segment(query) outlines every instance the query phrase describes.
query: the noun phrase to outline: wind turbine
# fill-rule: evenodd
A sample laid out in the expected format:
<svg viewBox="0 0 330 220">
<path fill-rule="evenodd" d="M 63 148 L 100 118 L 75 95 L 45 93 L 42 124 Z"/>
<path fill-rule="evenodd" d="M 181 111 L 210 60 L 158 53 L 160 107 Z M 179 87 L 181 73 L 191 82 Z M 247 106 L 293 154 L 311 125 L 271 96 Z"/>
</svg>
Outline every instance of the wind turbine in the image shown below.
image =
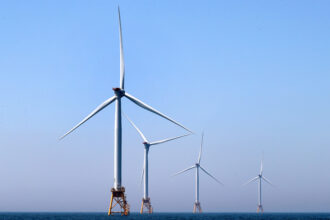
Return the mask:
<svg viewBox="0 0 330 220">
<path fill-rule="evenodd" d="M 255 177 L 250 180 L 246 183 L 243 185 L 246 185 L 254 181 L 258 180 L 258 205 L 257 212 L 263 212 L 262 199 L 262 180 L 263 180 L 269 184 L 273 186 L 273 185 L 268 179 L 263 176 L 263 160 L 261 160 L 261 165 L 259 175 Z"/>
<path fill-rule="evenodd" d="M 125 97 L 140 107 L 168 120 L 190 132 L 191 131 L 172 119 L 141 101 L 133 96 L 127 93 L 124 88 L 125 70 L 123 48 L 122 35 L 121 20 L 119 6 L 118 8 L 119 28 L 120 50 L 120 86 L 113 89 L 115 95 L 109 98 L 101 104 L 93 111 L 79 123 L 60 138 L 61 140 L 99 112 L 115 101 L 115 114 L 114 137 L 114 186 L 111 190 L 112 193 L 108 215 L 115 213 L 112 209 L 118 203 L 121 209 L 120 213 L 123 215 L 128 215 L 129 211 L 129 207 L 127 203 L 125 193 L 125 189 L 122 185 L 122 131 L 121 108 L 121 101 L 122 97 Z M 113 205 L 113 199 L 115 202 Z"/>
<path fill-rule="evenodd" d="M 202 209 L 199 200 L 199 169 L 200 169 L 212 178 L 217 182 L 222 185 L 223 185 L 222 183 L 208 172 L 200 165 L 201 157 L 202 153 L 203 141 L 204 134 L 202 134 L 202 137 L 200 151 L 199 156 L 197 161 L 194 165 L 179 172 L 173 175 L 175 176 L 183 173 L 189 170 L 196 168 L 195 187 L 195 200 L 193 212 L 195 213 L 197 212 L 201 213 L 202 211 Z"/>
<path fill-rule="evenodd" d="M 191 134 L 187 134 L 179 136 L 158 141 L 150 142 L 148 140 L 144 135 L 140 129 L 125 115 L 127 119 L 130 123 L 137 131 L 140 135 L 143 140 L 144 150 L 144 163 L 142 176 L 143 180 L 143 185 L 144 191 L 140 213 L 142 214 L 143 212 L 144 206 L 148 211 L 148 213 L 152 213 L 153 209 L 150 202 L 150 199 L 148 191 L 148 176 L 149 178 L 148 171 L 148 159 L 149 149 L 151 146 L 160 144 L 164 143 L 180 138 L 190 135 Z"/>
</svg>

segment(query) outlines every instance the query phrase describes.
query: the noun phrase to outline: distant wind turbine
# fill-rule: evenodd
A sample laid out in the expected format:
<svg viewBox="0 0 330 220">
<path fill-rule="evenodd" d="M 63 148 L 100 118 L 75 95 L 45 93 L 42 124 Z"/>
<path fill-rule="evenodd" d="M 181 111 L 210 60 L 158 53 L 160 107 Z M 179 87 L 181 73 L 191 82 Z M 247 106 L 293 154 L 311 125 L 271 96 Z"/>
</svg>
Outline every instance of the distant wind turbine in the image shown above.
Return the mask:
<svg viewBox="0 0 330 220">
<path fill-rule="evenodd" d="M 189 170 L 196 168 L 195 187 L 195 200 L 193 212 L 195 213 L 197 212 L 201 213 L 202 211 L 202 209 L 199 200 L 199 169 L 200 169 L 212 178 L 217 182 L 222 185 L 223 185 L 222 183 L 208 172 L 200 165 L 201 157 L 202 153 L 203 141 L 204 134 L 202 132 L 202 137 L 200 151 L 199 156 L 197 161 L 194 165 L 179 172 L 173 175 L 174 176 L 181 174 Z"/>
<path fill-rule="evenodd" d="M 257 212 L 263 212 L 262 197 L 262 180 L 263 180 L 269 184 L 273 186 L 273 185 L 268 179 L 263 176 L 263 160 L 261 160 L 261 164 L 260 173 L 255 177 L 250 180 L 246 183 L 243 185 L 246 185 L 254 181 L 258 180 L 258 205 Z"/>
<path fill-rule="evenodd" d="M 148 169 L 149 163 L 148 165 L 148 160 L 149 148 L 154 145 L 162 144 L 176 139 L 184 137 L 190 135 L 190 133 L 172 138 L 170 138 L 158 141 L 150 142 L 148 140 L 144 135 L 140 129 L 130 120 L 128 116 L 124 115 L 130 123 L 137 131 L 143 140 L 144 150 L 144 163 L 143 170 L 142 174 L 144 191 L 140 213 L 142 214 L 145 206 L 149 214 L 153 212 L 153 208 L 152 208 L 148 191 L 148 186 L 149 188 L 148 182 L 149 174 Z"/>
<path fill-rule="evenodd" d="M 115 108 L 115 114 L 114 137 L 114 186 L 111 190 L 112 193 L 110 205 L 108 214 L 116 213 L 111 209 L 118 203 L 122 210 L 120 213 L 123 215 L 127 215 L 129 211 L 129 207 L 127 203 L 125 193 L 125 189 L 122 185 L 122 130 L 121 107 L 121 98 L 125 97 L 140 107 L 168 120 L 190 132 L 191 131 L 172 119 L 141 101 L 133 96 L 127 93 L 124 89 L 125 70 L 123 48 L 122 35 L 121 20 L 119 7 L 118 6 L 119 26 L 120 52 L 120 86 L 113 89 L 114 95 L 105 101 L 101 104 L 85 118 L 60 138 L 61 140 L 99 112 L 115 101 L 116 101 Z M 116 204 L 112 204 L 114 199 Z"/>
</svg>

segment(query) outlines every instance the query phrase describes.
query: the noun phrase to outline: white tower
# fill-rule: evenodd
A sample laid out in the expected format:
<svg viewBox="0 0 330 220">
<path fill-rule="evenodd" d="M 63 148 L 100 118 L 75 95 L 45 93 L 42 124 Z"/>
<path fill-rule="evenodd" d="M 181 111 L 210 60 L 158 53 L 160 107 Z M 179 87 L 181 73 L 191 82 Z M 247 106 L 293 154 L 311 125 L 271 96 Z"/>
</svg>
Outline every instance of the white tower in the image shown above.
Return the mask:
<svg viewBox="0 0 330 220">
<path fill-rule="evenodd" d="M 156 145 L 168 142 L 179 138 L 184 137 L 191 134 L 189 134 L 183 135 L 158 141 L 150 142 L 147 139 L 139 128 L 126 116 L 126 117 L 130 123 L 137 131 L 140 135 L 143 140 L 144 150 L 144 163 L 142 176 L 143 180 L 143 185 L 144 191 L 143 195 L 141 209 L 140 211 L 141 215 L 144 211 L 144 207 L 147 211 L 147 213 L 152 213 L 153 211 L 151 204 L 148 190 L 149 188 L 149 180 L 148 182 L 149 176 L 149 168 L 148 164 L 149 151 L 150 147 Z"/>
<path fill-rule="evenodd" d="M 172 122 L 190 132 L 189 130 L 180 124 L 158 111 L 131 95 L 127 93 L 124 89 L 125 70 L 123 48 L 122 35 L 121 20 L 119 6 L 118 8 L 119 28 L 120 50 L 120 87 L 113 88 L 114 94 L 115 95 L 108 99 L 100 105 L 91 113 L 79 123 L 59 139 L 62 139 L 95 115 L 116 100 L 115 111 L 114 138 L 114 185 L 110 192 L 112 193 L 108 215 L 115 213 L 119 213 L 122 215 L 128 215 L 129 211 L 129 206 L 127 203 L 125 193 L 125 189 L 122 185 L 122 126 L 121 111 L 122 106 L 121 100 L 123 96 L 137 105 Z M 120 208 L 119 212 L 112 210 L 117 204 Z"/>
<path fill-rule="evenodd" d="M 203 141 L 203 137 L 204 135 L 202 133 L 202 139 L 201 144 L 200 151 L 199 155 L 198 160 L 194 165 L 179 172 L 173 175 L 175 176 L 185 172 L 191 169 L 196 169 L 195 184 L 195 199 L 193 212 L 195 213 L 199 212 L 200 214 L 202 211 L 202 210 L 199 199 L 199 169 L 200 169 L 212 178 L 217 182 L 222 185 L 224 185 L 223 184 L 208 172 L 200 165 L 201 157 L 202 153 Z"/>
<path fill-rule="evenodd" d="M 251 182 L 258 180 L 258 201 L 257 212 L 259 213 L 263 213 L 262 196 L 262 180 L 263 180 L 273 186 L 273 185 L 268 179 L 263 176 L 263 160 L 261 160 L 261 165 L 259 175 L 255 177 L 250 180 L 246 183 L 243 185 L 246 185 L 250 183 Z"/>
</svg>

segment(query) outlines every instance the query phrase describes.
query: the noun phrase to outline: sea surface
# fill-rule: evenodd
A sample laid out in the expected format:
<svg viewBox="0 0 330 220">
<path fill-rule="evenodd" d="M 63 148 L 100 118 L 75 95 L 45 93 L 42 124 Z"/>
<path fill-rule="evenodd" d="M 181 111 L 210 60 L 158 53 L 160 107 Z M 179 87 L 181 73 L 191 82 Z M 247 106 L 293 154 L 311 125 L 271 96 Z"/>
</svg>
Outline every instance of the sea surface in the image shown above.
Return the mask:
<svg viewBox="0 0 330 220">
<path fill-rule="evenodd" d="M 0 213 L 0 220 L 67 220 L 100 220 L 119 219 L 134 220 L 149 219 L 154 220 L 158 219 L 163 220 L 211 220 L 219 219 L 228 220 L 250 220 L 254 219 L 261 220 L 293 220 L 320 219 L 330 219 L 330 213 L 266 213 L 262 214 L 252 213 L 205 213 L 201 214 L 181 213 L 163 213 L 145 214 L 141 215 L 137 213 L 132 213 L 128 216 L 109 216 L 105 213 Z"/>
</svg>

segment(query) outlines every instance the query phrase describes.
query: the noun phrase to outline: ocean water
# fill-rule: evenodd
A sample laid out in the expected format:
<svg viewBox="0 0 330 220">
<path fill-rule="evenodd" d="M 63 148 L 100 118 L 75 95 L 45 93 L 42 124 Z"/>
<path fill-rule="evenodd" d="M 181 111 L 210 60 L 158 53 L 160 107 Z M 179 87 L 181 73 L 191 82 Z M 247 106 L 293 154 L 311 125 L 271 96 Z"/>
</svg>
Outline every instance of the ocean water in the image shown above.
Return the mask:
<svg viewBox="0 0 330 220">
<path fill-rule="evenodd" d="M 145 214 L 141 215 L 137 213 L 132 213 L 128 216 L 109 216 L 105 213 L 0 213 L 0 220 L 67 220 L 99 220 L 120 219 L 133 220 L 150 219 L 154 220 L 158 219 L 163 220 L 211 220 L 219 219 L 228 220 L 250 220 L 254 219 L 261 220 L 290 220 L 323 219 L 330 219 L 330 213 L 266 213 L 262 214 L 252 213 L 206 213 L 202 214 L 180 213 L 163 213 Z"/>
</svg>

